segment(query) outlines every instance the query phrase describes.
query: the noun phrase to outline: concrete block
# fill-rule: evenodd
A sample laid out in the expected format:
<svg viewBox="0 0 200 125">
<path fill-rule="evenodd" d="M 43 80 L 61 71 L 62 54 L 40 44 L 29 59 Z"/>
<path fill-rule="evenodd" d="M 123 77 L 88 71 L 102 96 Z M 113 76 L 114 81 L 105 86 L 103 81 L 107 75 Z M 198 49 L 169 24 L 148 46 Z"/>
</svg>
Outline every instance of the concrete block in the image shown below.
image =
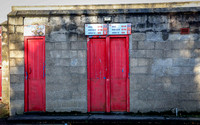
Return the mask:
<svg viewBox="0 0 200 125">
<path fill-rule="evenodd" d="M 51 43 L 47 42 L 45 44 L 45 50 L 53 50 L 55 46 L 55 43 Z"/>
<path fill-rule="evenodd" d="M 69 50 L 64 51 L 66 50 L 62 50 L 62 54 L 61 52 L 62 56 L 60 57 L 65 58 L 70 58 L 70 54 L 71 54 Z"/>
<path fill-rule="evenodd" d="M 191 51 L 192 50 L 184 49 L 182 50 L 172 50 L 164 51 L 164 57 L 171 58 L 190 58 L 194 56 L 193 52 L 192 54 Z"/>
<path fill-rule="evenodd" d="M 199 35 L 197 34 L 190 34 L 186 35 L 176 34 L 170 34 L 169 37 L 169 39 L 167 40 L 172 41 L 197 41 L 199 39 Z"/>
<path fill-rule="evenodd" d="M 130 58 L 130 65 L 131 67 L 138 66 L 138 63 L 137 58 Z"/>
<path fill-rule="evenodd" d="M 146 34 L 144 33 L 133 33 L 132 36 L 133 34 L 132 39 L 134 41 L 145 41 L 146 39 Z"/>
<path fill-rule="evenodd" d="M 147 32 L 146 35 L 146 41 L 151 42 L 163 42 L 162 33 L 163 32 Z"/>
<path fill-rule="evenodd" d="M 70 43 L 66 42 L 58 42 L 60 43 L 55 43 L 55 49 L 59 49 L 58 50 L 62 49 L 67 50 L 65 49 L 70 49 Z"/>
<path fill-rule="evenodd" d="M 130 53 L 130 57 L 135 57 L 133 58 L 140 57 L 146 57 L 146 50 L 133 50 L 131 54 Z"/>
<path fill-rule="evenodd" d="M 168 50 L 172 49 L 172 42 L 168 41 L 166 42 L 155 42 L 155 49 L 158 50 L 162 49 L 163 50 Z"/>
<path fill-rule="evenodd" d="M 146 57 L 149 58 L 162 58 L 164 55 L 163 50 L 145 50 L 146 52 Z"/>
<path fill-rule="evenodd" d="M 24 33 L 24 26 L 15 26 L 16 32 L 17 33 Z"/>
<path fill-rule="evenodd" d="M 23 58 L 24 56 L 24 51 L 23 51 L 14 50 L 10 51 L 10 58 Z"/>
<path fill-rule="evenodd" d="M 173 66 L 195 66 L 195 59 L 193 58 L 173 58 Z"/>
<path fill-rule="evenodd" d="M 8 20 L 8 24 L 13 25 L 23 25 L 24 22 L 23 17 L 9 17 Z M 26 24 L 25 23 L 25 25 L 26 25 Z"/>
<path fill-rule="evenodd" d="M 10 67 L 10 74 L 24 74 L 24 67 Z"/>
<path fill-rule="evenodd" d="M 26 17 L 24 20 L 24 25 L 47 25 L 48 23 L 48 17 Z"/>
<path fill-rule="evenodd" d="M 87 57 L 87 53 L 86 50 L 79 50 L 78 53 L 78 57 L 81 58 L 86 58 Z"/>
<path fill-rule="evenodd" d="M 23 100 L 24 98 L 24 91 L 13 91 L 10 98 L 12 100 Z M 16 88 L 12 88 L 12 86 L 11 85 L 11 88 L 14 89 Z"/>
<path fill-rule="evenodd" d="M 70 58 L 74 58 L 78 57 L 78 51 L 74 50 L 71 50 L 70 53 Z"/>
<path fill-rule="evenodd" d="M 55 65 L 56 66 L 70 66 L 71 60 L 69 59 L 56 59 L 55 61 L 54 59 Z"/>
<path fill-rule="evenodd" d="M 85 74 L 86 74 L 86 67 L 70 67 L 70 72 L 72 73 Z"/>
<path fill-rule="evenodd" d="M 71 42 L 71 49 L 87 49 L 87 45 L 86 42 Z"/>
<path fill-rule="evenodd" d="M 164 67 L 168 66 L 172 66 L 173 59 L 171 58 L 167 58 L 165 59 L 155 59 L 153 64 L 151 65 L 159 66 L 163 66 Z"/>
<path fill-rule="evenodd" d="M 72 41 L 77 41 L 78 39 L 78 34 L 74 33 L 70 33 L 69 36 L 69 40 Z"/>
<path fill-rule="evenodd" d="M 11 74 L 10 76 L 10 80 L 11 84 L 16 83 L 23 83 L 24 81 L 24 75 L 22 74 Z"/>
<path fill-rule="evenodd" d="M 152 42 L 143 42 L 139 41 L 138 44 L 138 49 L 142 49 L 146 50 L 150 49 L 154 49 L 154 44 L 156 43 Z"/>
<path fill-rule="evenodd" d="M 55 50 L 51 51 L 50 50 L 50 54 L 51 58 L 61 58 L 63 54 L 63 51 Z"/>
<path fill-rule="evenodd" d="M 51 32 L 50 35 L 50 41 L 53 42 L 64 42 L 68 41 L 68 37 L 65 31 L 61 32 Z"/>
<path fill-rule="evenodd" d="M 130 69 L 130 73 L 137 74 L 144 74 L 148 73 L 148 67 L 131 67 Z"/>
<path fill-rule="evenodd" d="M 71 65 L 69 66 L 86 66 L 86 59 L 84 58 L 71 58 Z"/>
</svg>

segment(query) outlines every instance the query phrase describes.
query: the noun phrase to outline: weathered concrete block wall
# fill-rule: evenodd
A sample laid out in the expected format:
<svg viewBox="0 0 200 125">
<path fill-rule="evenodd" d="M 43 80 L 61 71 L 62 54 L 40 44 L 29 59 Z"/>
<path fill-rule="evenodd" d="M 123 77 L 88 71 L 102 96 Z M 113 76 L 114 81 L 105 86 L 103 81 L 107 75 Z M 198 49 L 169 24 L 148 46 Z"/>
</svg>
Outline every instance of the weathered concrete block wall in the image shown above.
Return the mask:
<svg viewBox="0 0 200 125">
<path fill-rule="evenodd" d="M 7 32 L 8 32 L 7 22 L 5 22 L 1 24 L 0 25 L 2 28 L 2 42 L 1 40 L 2 48 L 2 77 L 2 100 L 0 102 L 0 117 L 4 117 L 9 115 L 9 113 L 10 107 L 9 109 L 10 103 L 10 82 L 9 65 L 9 58 L 8 41 L 8 36 Z"/>
<path fill-rule="evenodd" d="M 130 22 L 133 24 L 132 45 L 130 56 L 130 75 L 131 73 L 130 82 L 130 93 L 131 111 L 137 112 L 138 111 L 144 112 L 153 111 L 163 111 L 170 110 L 173 108 L 178 108 L 183 111 L 200 111 L 199 84 L 199 72 L 200 70 L 199 65 L 200 53 L 199 49 L 200 45 L 199 35 L 200 17 L 198 14 L 189 13 L 189 14 L 180 13 L 174 14 L 146 14 L 135 16 L 129 18 Z M 190 34 L 184 35 L 180 35 L 180 28 L 190 28 Z"/>
<path fill-rule="evenodd" d="M 200 17 L 198 13 L 190 13 L 186 14 L 182 13 L 159 13 L 155 14 L 149 13 L 127 14 L 113 14 L 110 10 L 108 16 L 112 16 L 112 23 L 132 23 L 132 35 L 130 35 L 130 108 L 131 112 L 165 111 L 174 108 L 178 108 L 184 111 L 200 111 L 199 107 L 200 99 L 198 96 L 200 94 L 198 89 L 200 82 L 199 70 L 200 53 L 199 49 L 200 45 L 199 35 Z M 55 111 L 57 112 L 76 111 L 87 112 L 87 66 L 86 64 L 87 56 L 86 52 L 87 48 L 86 44 L 87 44 L 86 36 L 84 34 L 84 23 L 103 23 L 103 17 L 107 14 L 99 15 L 85 15 L 80 13 L 73 15 L 68 15 L 63 12 L 59 12 L 62 14 L 55 15 L 58 13 L 51 12 L 52 15 L 42 16 L 32 15 L 31 10 L 29 16 L 24 15 L 24 19 L 20 16 L 9 16 L 9 41 L 11 85 L 11 114 L 19 113 L 21 114 L 24 110 L 24 64 L 23 25 L 33 25 L 35 24 L 46 25 L 46 80 L 46 110 L 51 112 Z M 190 34 L 184 35 L 180 35 L 180 28 L 189 27 L 191 31 Z M 23 14 L 19 12 L 17 13 L 23 15 Z"/>
<path fill-rule="evenodd" d="M 9 44 L 9 54 L 10 60 L 9 58 L 10 64 L 10 109 L 11 107 L 10 114 L 13 115 L 18 114 L 22 114 L 24 111 L 24 45 L 23 26 L 24 24 L 23 17 L 9 17 L 8 20 L 8 26 Z"/>
</svg>

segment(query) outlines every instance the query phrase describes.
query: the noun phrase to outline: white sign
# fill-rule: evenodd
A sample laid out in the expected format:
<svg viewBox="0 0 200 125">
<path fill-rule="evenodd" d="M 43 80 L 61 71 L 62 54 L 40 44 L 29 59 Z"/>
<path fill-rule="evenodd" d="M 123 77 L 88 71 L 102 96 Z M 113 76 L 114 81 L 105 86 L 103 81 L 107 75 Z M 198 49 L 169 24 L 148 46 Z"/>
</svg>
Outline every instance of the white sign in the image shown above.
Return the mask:
<svg viewBox="0 0 200 125">
<path fill-rule="evenodd" d="M 26 25 L 28 26 L 24 26 L 24 36 L 45 36 L 45 26 L 43 25 Z"/>
<path fill-rule="evenodd" d="M 107 24 L 85 24 L 85 35 L 107 35 Z"/>
<path fill-rule="evenodd" d="M 122 23 L 118 24 L 109 24 L 109 30 L 108 34 L 111 35 L 122 35 L 131 34 L 131 23 Z"/>
</svg>

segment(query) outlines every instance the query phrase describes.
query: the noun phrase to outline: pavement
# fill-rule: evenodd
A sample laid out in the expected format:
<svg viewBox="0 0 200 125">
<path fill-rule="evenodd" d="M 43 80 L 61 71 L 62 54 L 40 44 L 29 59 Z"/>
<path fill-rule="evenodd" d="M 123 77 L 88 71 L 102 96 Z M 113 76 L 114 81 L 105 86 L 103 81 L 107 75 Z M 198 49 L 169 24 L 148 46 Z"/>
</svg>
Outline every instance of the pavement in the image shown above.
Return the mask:
<svg viewBox="0 0 200 125">
<path fill-rule="evenodd" d="M 0 119 L 0 125 L 7 124 L 13 125 L 24 124 L 57 124 L 68 125 L 91 124 L 96 124 L 94 125 L 101 124 L 115 124 L 119 125 L 124 124 L 128 124 L 141 125 L 146 124 L 150 125 L 154 124 L 159 125 L 171 125 L 171 124 L 175 125 L 177 124 L 188 125 L 192 124 L 193 125 L 200 125 L 200 117 L 186 117 L 166 116 L 138 116 L 119 114 L 115 115 L 99 114 L 71 115 L 44 115 L 38 114 L 40 115 L 32 114 L 21 115 L 9 117 L 4 119 Z"/>
</svg>

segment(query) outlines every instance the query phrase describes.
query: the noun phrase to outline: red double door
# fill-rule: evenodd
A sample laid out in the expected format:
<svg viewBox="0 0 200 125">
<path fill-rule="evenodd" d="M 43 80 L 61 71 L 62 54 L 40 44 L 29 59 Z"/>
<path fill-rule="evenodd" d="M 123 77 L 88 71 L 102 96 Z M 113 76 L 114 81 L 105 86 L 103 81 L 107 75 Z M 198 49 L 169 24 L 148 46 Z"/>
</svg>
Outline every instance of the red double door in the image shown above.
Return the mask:
<svg viewBox="0 0 200 125">
<path fill-rule="evenodd" d="M 129 103 L 129 52 L 129 37 L 127 36 L 94 36 L 91 38 L 88 37 L 88 49 L 87 53 L 88 57 L 87 63 L 88 69 L 87 68 L 88 74 L 88 89 L 87 87 L 88 93 L 88 112 L 129 112 L 130 108 Z"/>
<path fill-rule="evenodd" d="M 45 111 L 46 107 L 45 88 L 45 37 L 25 37 L 25 49 L 24 47 L 25 55 L 25 98 L 25 112 L 36 111 Z"/>
</svg>

